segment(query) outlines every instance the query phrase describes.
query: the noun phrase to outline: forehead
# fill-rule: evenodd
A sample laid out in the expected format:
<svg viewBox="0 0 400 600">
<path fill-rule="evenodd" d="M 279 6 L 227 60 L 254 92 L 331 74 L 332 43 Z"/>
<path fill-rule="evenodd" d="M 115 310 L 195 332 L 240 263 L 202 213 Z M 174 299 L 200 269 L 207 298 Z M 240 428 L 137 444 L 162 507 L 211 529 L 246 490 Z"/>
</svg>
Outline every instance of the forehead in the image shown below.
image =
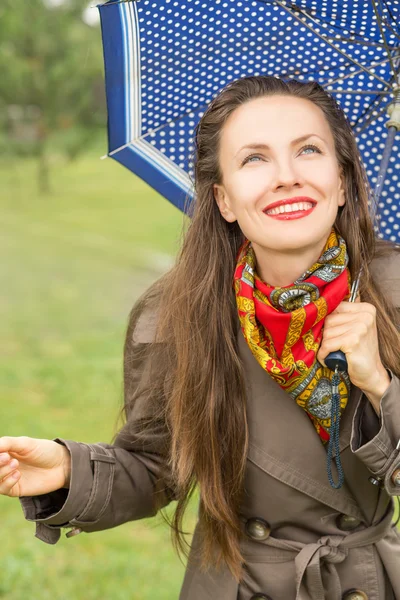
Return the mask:
<svg viewBox="0 0 400 600">
<path fill-rule="evenodd" d="M 322 137 L 329 145 L 333 144 L 333 137 L 328 123 L 322 110 L 310 100 L 289 96 L 276 95 L 268 97 L 256 98 L 241 105 L 229 116 L 221 132 L 221 146 L 228 147 L 233 155 L 243 145 L 249 142 L 259 141 L 271 145 L 278 143 L 289 143 L 293 139 L 300 137 L 305 134 L 314 133 Z"/>
</svg>

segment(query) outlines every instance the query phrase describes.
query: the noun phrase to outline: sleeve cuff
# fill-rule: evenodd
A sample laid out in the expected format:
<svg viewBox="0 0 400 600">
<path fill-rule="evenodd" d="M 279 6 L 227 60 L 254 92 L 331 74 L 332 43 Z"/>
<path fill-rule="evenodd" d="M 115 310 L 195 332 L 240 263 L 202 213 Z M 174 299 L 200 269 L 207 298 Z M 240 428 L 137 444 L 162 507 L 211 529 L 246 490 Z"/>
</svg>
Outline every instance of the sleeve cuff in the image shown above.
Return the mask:
<svg viewBox="0 0 400 600">
<path fill-rule="evenodd" d="M 375 412 L 367 397 L 363 394 L 358 403 L 353 419 L 350 447 L 353 453 L 364 462 L 371 472 L 376 475 L 384 475 L 393 461 L 398 452 L 396 448 L 400 439 L 400 380 L 391 370 L 387 369 L 391 377 L 391 382 L 381 399 L 380 406 L 380 418 Z"/>
<path fill-rule="evenodd" d="M 93 484 L 93 473 L 90 458 L 90 448 L 86 444 L 54 437 L 54 441 L 67 447 L 71 454 L 71 477 L 69 489 L 63 488 L 50 493 L 36 496 L 28 496 L 19 498 L 25 517 L 28 521 L 34 521 L 43 525 L 56 527 L 67 526 L 72 519 L 81 513 L 88 502 Z"/>
</svg>

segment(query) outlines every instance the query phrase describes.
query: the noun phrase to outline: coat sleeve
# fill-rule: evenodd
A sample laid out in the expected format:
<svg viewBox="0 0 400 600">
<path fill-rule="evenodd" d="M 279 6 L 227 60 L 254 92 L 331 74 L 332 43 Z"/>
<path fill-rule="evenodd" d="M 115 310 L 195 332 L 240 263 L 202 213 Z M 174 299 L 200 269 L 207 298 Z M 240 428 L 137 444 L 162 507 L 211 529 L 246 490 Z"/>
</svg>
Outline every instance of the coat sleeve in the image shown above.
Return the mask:
<svg viewBox="0 0 400 600">
<path fill-rule="evenodd" d="M 395 496 L 400 496 L 400 378 L 389 369 L 387 369 L 391 379 L 390 385 L 382 397 L 380 404 L 380 416 L 377 415 L 367 397 L 363 394 L 359 401 L 354 415 L 350 445 L 352 451 L 367 467 L 375 478 L 379 480 L 389 494 Z M 400 327 L 400 253 L 396 253 L 386 264 L 379 263 L 379 269 L 383 293 L 389 294 L 395 305 L 399 316 L 398 323 Z M 400 360 L 400 347 L 398 353 Z"/>
<path fill-rule="evenodd" d="M 381 413 L 378 417 L 366 396 L 362 395 L 357 406 L 353 421 L 351 440 L 351 450 L 368 468 L 376 479 L 381 479 L 389 495 L 400 495 L 400 379 L 388 369 L 391 378 L 391 383 L 381 399 Z"/>
<path fill-rule="evenodd" d="M 134 333 L 128 328 L 124 351 L 124 392 L 125 402 L 131 402 L 133 407 L 128 416 L 129 427 L 123 427 L 112 444 L 102 442 L 89 444 L 55 437 L 53 441 L 65 445 L 71 454 L 71 477 L 69 489 L 63 488 L 44 495 L 21 497 L 20 502 L 26 519 L 36 522 L 36 537 L 47 543 L 54 544 L 60 539 L 61 528 L 72 527 L 67 537 L 76 533 L 100 531 L 117 526 L 125 522 L 153 516 L 175 498 L 167 462 L 169 439 L 166 423 L 161 419 L 154 418 L 155 408 L 146 396 L 146 387 L 154 372 L 149 361 L 148 351 L 154 326 L 150 319 L 140 317 Z"/>
</svg>

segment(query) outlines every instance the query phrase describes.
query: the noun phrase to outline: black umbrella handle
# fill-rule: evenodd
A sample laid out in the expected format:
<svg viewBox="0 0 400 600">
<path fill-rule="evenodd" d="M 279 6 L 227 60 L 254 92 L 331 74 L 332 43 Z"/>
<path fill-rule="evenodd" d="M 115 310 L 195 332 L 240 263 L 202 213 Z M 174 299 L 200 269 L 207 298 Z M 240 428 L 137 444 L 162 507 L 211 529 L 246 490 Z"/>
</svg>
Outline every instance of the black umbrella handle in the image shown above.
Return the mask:
<svg viewBox="0 0 400 600">
<path fill-rule="evenodd" d="M 348 365 L 346 357 L 344 353 L 340 350 L 336 351 L 333 351 L 323 360 L 328 368 L 333 371 L 337 370 L 342 372 L 348 370 Z"/>
</svg>

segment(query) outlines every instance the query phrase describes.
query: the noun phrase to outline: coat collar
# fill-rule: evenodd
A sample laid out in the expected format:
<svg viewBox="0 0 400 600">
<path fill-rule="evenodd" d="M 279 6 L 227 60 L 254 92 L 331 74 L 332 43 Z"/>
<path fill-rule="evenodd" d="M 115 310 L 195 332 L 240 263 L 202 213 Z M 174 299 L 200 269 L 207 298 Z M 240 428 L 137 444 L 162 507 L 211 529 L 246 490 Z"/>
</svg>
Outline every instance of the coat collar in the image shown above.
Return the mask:
<svg viewBox="0 0 400 600">
<path fill-rule="evenodd" d="M 259 364 L 253 355 L 239 326 L 237 333 L 238 351 L 243 363 L 247 390 L 247 413 L 249 432 L 249 448 L 248 459 L 271 476 L 341 512 L 360 519 L 364 518 L 356 501 L 346 484 L 337 490 L 330 486 L 327 475 L 327 452 L 305 411 L 281 388 Z M 339 448 L 342 453 L 349 446 L 354 412 L 362 391 L 352 385 L 352 391 L 341 421 Z M 337 480 L 336 467 L 332 469 L 334 480 Z"/>
</svg>

